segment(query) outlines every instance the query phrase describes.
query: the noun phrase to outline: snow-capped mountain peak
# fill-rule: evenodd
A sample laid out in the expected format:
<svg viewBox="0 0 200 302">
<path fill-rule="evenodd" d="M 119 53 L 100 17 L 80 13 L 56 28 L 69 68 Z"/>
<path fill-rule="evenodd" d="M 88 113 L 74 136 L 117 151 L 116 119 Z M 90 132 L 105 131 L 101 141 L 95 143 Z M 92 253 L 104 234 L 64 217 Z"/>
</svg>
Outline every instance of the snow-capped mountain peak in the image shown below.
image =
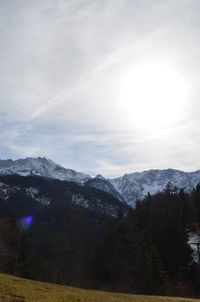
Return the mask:
<svg viewBox="0 0 200 302">
<path fill-rule="evenodd" d="M 98 174 L 94 177 L 97 179 L 105 180 L 107 179 L 100 174 Z"/>
<path fill-rule="evenodd" d="M 14 160 L 0 160 L 0 174 L 18 174 L 22 176 L 33 175 L 37 175 L 45 177 L 54 178 L 62 180 L 72 181 L 81 183 L 90 179 L 90 176 L 76 171 L 71 169 L 65 169 L 65 168 L 49 159 L 44 158 L 46 157 L 40 158 L 42 157 L 35 158 L 27 157 L 29 158 Z"/>
<path fill-rule="evenodd" d="M 149 170 L 141 172 L 137 172 L 129 174 L 125 174 L 124 176 L 117 178 L 113 179 L 109 179 L 116 191 L 117 191 L 124 197 L 128 204 L 133 205 L 137 199 L 143 199 L 148 193 L 153 194 L 164 191 L 168 182 L 177 187 L 178 189 L 183 188 L 188 192 L 191 192 L 194 187 L 199 183 L 200 179 L 200 170 L 195 172 L 184 172 L 179 170 L 171 169 L 166 169 L 162 170 Z"/>
<path fill-rule="evenodd" d="M 33 158 L 29 157 L 24 159 L 14 160 L 9 159 L 7 160 L 0 160 L 0 174 L 18 174 L 23 176 L 32 175 L 38 175 L 44 177 L 69 181 L 78 183 L 104 191 L 111 194 L 119 200 L 126 202 L 133 207 L 137 199 L 143 199 L 148 193 L 153 194 L 164 191 L 168 182 L 179 189 L 183 187 L 185 191 L 190 192 L 200 181 L 200 170 L 193 172 L 185 172 L 173 169 L 155 170 L 148 170 L 141 172 L 136 172 L 129 174 L 125 174 L 120 177 L 112 179 L 107 179 L 100 174 L 93 178 L 88 175 L 81 173 L 71 169 L 67 169 L 49 159 L 43 157 Z"/>
</svg>

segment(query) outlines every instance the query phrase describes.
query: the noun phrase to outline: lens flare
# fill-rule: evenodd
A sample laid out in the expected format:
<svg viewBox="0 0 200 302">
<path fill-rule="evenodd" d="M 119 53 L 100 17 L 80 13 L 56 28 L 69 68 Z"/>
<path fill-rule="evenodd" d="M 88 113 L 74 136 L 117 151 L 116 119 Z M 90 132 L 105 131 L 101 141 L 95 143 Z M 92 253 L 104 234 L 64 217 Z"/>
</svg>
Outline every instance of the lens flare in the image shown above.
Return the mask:
<svg viewBox="0 0 200 302">
<path fill-rule="evenodd" d="M 18 224 L 19 228 L 23 231 L 28 231 L 31 226 L 33 221 L 33 216 L 31 215 L 27 215 L 29 216 L 26 216 L 19 220 Z"/>
</svg>

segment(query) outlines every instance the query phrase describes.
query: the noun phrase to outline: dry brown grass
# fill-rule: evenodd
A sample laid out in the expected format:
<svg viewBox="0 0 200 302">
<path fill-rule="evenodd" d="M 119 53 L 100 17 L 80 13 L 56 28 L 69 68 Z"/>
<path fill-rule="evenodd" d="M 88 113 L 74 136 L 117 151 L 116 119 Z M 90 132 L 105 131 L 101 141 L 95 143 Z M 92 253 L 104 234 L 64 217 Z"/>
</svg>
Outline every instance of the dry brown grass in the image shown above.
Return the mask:
<svg viewBox="0 0 200 302">
<path fill-rule="evenodd" d="M 180 298 L 159 297 L 151 296 L 142 296 L 132 295 L 118 294 L 105 292 L 101 292 L 90 290 L 86 290 L 64 286 L 40 282 L 24 279 L 4 274 L 0 274 L 0 302 L 55 302 L 168 302 L 179 302 L 200 301 L 200 300 L 196 300 Z"/>
</svg>

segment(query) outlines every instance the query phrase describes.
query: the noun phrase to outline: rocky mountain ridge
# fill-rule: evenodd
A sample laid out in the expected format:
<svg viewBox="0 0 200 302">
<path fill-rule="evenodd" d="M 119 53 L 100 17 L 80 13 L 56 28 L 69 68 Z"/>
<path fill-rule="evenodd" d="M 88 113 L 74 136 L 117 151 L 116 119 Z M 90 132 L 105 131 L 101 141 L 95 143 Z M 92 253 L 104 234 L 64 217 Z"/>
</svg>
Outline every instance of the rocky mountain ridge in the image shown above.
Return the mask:
<svg viewBox="0 0 200 302">
<path fill-rule="evenodd" d="M 0 174 L 18 174 L 22 176 L 35 175 L 51 178 L 69 181 L 81 183 L 86 181 L 91 178 L 90 176 L 76 171 L 71 169 L 65 169 L 65 168 L 49 159 L 39 157 L 37 158 L 29 158 L 14 160 L 8 159 L 10 160 L 0 160 Z"/>
<path fill-rule="evenodd" d="M 86 174 L 81 173 L 71 169 L 67 169 L 58 164 L 55 163 L 49 159 L 38 157 L 40 158 L 32 158 L 20 159 L 15 161 L 11 160 L 0 160 L 0 174 L 18 174 L 22 176 L 33 175 L 38 175 L 44 177 L 74 182 L 86 186 L 95 188 L 106 192 L 112 195 L 119 200 L 127 203 L 133 207 L 137 199 L 143 199 L 148 193 L 153 194 L 161 192 L 165 189 L 168 182 L 177 187 L 177 189 L 184 188 L 186 192 L 191 192 L 194 187 L 200 182 L 200 170 L 193 172 L 185 172 L 173 169 L 156 170 L 150 170 L 128 174 L 126 174 L 120 177 L 112 179 L 108 179 L 99 174 L 93 178 Z"/>
</svg>

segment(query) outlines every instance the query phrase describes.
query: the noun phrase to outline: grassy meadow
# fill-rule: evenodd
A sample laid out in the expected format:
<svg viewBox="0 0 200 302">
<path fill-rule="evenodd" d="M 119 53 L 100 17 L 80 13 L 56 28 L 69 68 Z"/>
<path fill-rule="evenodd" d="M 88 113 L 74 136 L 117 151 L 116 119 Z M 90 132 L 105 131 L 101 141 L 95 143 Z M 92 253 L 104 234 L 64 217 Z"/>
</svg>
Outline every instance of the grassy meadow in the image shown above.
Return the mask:
<svg viewBox="0 0 200 302">
<path fill-rule="evenodd" d="M 120 294 L 87 290 L 79 289 L 65 286 L 46 283 L 24 279 L 4 274 L 0 274 L 0 302 L 55 302 L 166 302 L 164 301 L 173 302 L 180 302 L 199 301 L 185 298 L 153 297 L 155 296 L 143 296 Z"/>
</svg>

